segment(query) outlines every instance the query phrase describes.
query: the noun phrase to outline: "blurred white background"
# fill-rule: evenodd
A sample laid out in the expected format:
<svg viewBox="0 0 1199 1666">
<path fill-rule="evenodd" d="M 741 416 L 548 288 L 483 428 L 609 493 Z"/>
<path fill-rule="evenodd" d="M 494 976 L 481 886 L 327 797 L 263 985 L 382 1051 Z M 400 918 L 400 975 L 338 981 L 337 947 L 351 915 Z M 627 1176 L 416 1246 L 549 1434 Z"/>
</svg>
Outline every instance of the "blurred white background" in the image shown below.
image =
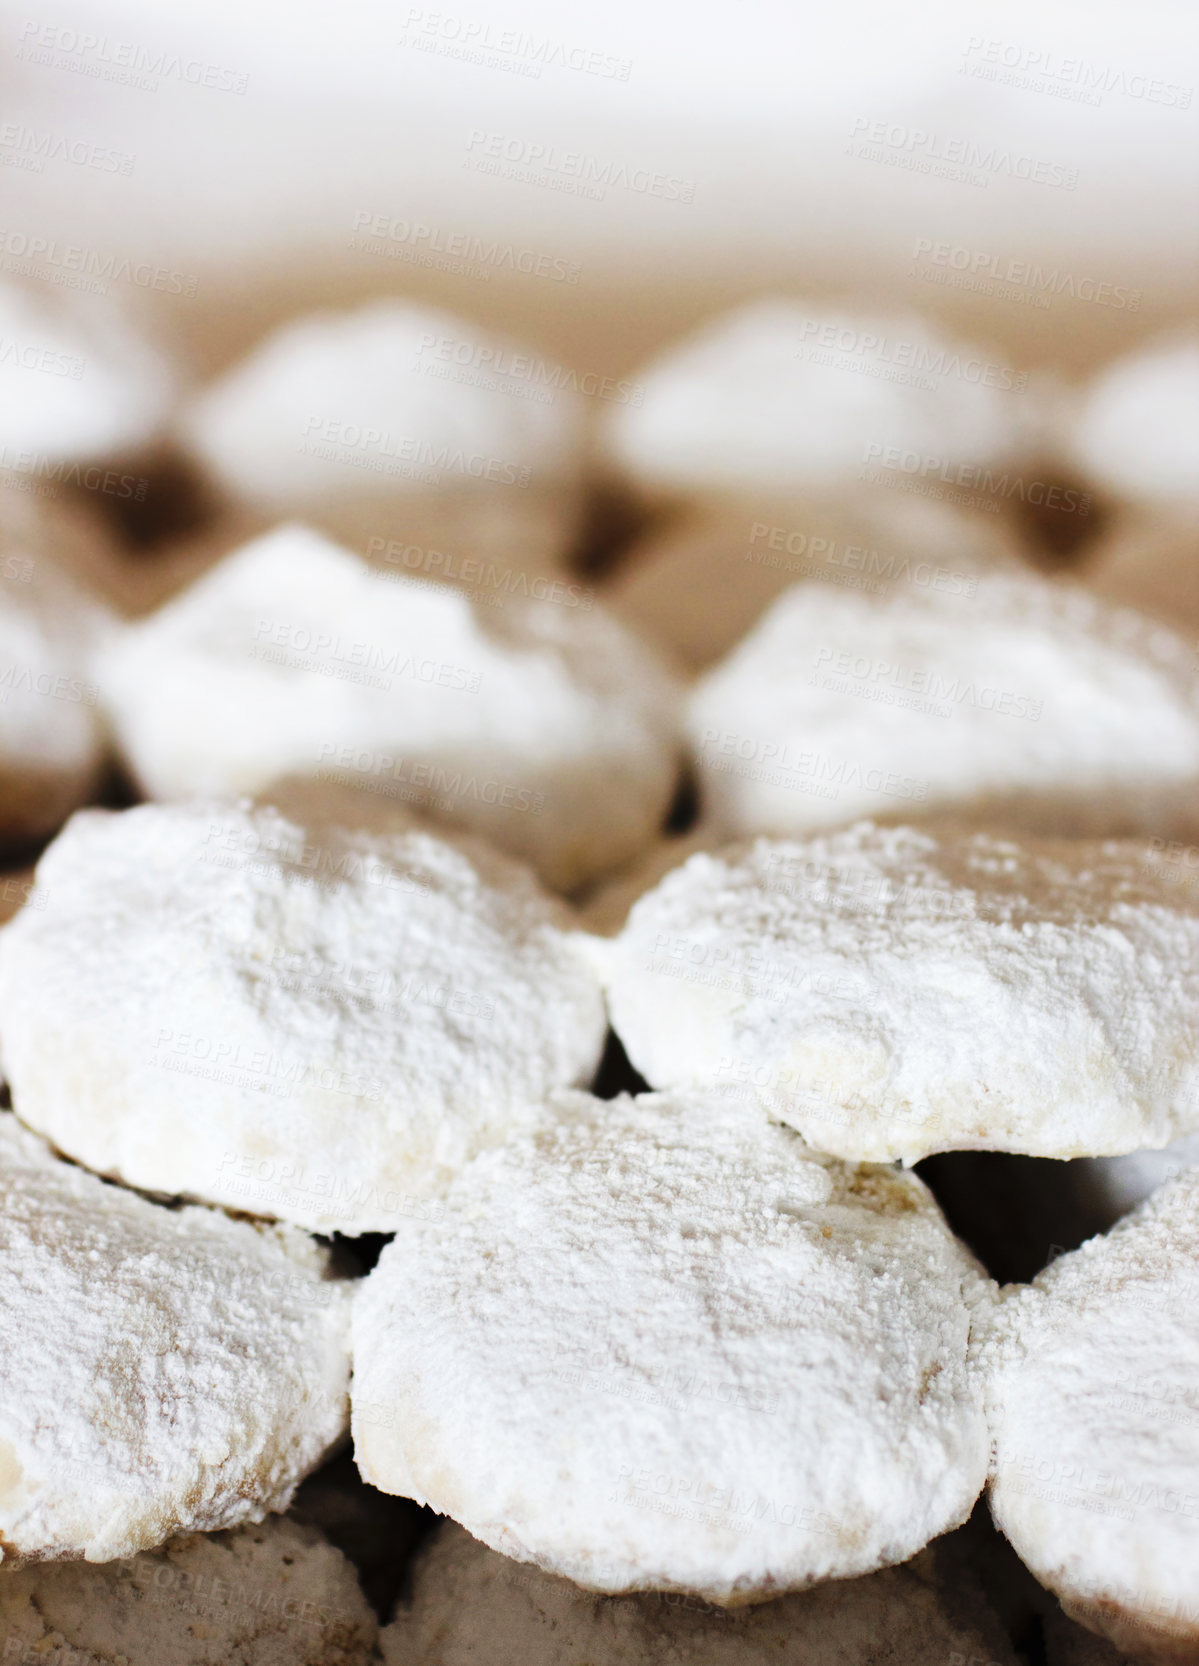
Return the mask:
<svg viewBox="0 0 1199 1666">
<path fill-rule="evenodd" d="M 800 5 L 764 0 L 739 8 L 611 0 L 602 8 L 528 0 L 466 0 L 455 10 L 363 0 L 338 5 L 210 0 L 202 9 L 137 0 L 17 0 L 3 22 L 2 261 L 10 271 L 34 257 L 47 272 L 87 269 L 113 293 L 166 314 L 202 372 L 230 359 L 269 322 L 302 304 L 398 291 L 441 300 L 458 311 L 512 329 L 590 369 L 626 369 L 656 343 L 745 294 L 775 288 L 819 297 L 849 290 L 927 309 L 1020 357 L 1078 370 L 1131 344 L 1194 307 L 1199 129 L 1196 8 L 1179 0 L 967 3 Z M 138 261 L 178 275 L 159 290 Z"/>
</svg>

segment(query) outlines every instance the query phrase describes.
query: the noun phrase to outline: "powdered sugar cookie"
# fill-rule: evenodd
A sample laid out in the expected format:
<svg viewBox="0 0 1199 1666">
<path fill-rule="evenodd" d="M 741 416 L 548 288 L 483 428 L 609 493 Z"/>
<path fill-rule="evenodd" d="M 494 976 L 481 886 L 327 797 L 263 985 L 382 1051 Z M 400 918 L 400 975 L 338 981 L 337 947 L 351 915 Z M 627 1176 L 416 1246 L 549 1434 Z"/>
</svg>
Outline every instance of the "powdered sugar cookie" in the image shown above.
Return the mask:
<svg viewBox="0 0 1199 1666">
<path fill-rule="evenodd" d="M 1199 511 L 1199 337 L 1185 336 L 1157 341 L 1107 365 L 1084 392 L 1075 420 L 1072 442 L 1075 459 L 1102 486 L 1119 498 L 1193 515 Z"/>
<path fill-rule="evenodd" d="M 902 1567 L 731 1612 L 686 1595 L 668 1594 L 619 1598 L 596 1596 L 563 1579 L 503 1558 L 449 1523 L 423 1553 L 415 1570 L 412 1595 L 380 1637 L 385 1666 L 463 1666 L 486 1659 L 490 1666 L 651 1666 L 667 1661 L 702 1661 L 705 1666 L 792 1666 L 913 1666 L 932 1659 L 1014 1666 L 1014 1658 L 996 1620 L 972 1593 L 959 1593 L 942 1576 L 931 1550 Z"/>
<path fill-rule="evenodd" d="M 1193 1018 L 1199 1007 L 1199 906 L 1163 884 L 1143 842 L 1012 841 L 945 827 L 928 830 L 861 825 L 801 842 L 761 839 L 694 856 L 634 905 L 621 937 L 605 950 L 611 1019 L 633 1064 L 655 1088 L 711 1090 L 788 1123 L 817 1148 L 856 1160 L 914 1160 L 942 1150 L 988 1149 L 1057 1157 L 1118 1153 L 1165 1144 L 1199 1125 L 1199 1051 Z"/>
<path fill-rule="evenodd" d="M 887 1170 L 850 1168 L 810 1152 L 792 1132 L 729 1116 L 718 1100 L 560 1096 L 554 1117 L 474 1161 L 452 1184 L 439 1222 L 404 1221 L 356 1300 L 353 1425 L 357 1463 L 372 1485 L 431 1504 L 495 1549 L 598 1590 L 677 1589 L 734 1605 L 900 1561 L 967 1516 L 985 1476 L 987 1440 L 968 1351 L 971 1317 L 990 1289 L 916 1177 Z"/>
<path fill-rule="evenodd" d="M 882 597 L 806 583 L 785 592 L 732 654 L 698 683 L 690 700 L 688 723 L 707 813 L 729 833 L 796 833 L 845 823 L 858 815 L 905 820 L 940 808 L 1038 832 L 1112 835 L 1194 827 L 1199 786 L 1199 672 L 1190 646 L 1165 628 L 1105 603 L 1082 588 L 1038 577 L 997 572 L 982 577 L 974 591 L 928 588 Z"/>
<path fill-rule="evenodd" d="M 644 489 L 691 497 L 723 492 L 789 494 L 854 484 L 910 453 L 928 474 L 950 462 L 982 474 L 985 467 L 1017 455 L 1028 420 L 1019 372 L 989 363 L 985 352 L 944 340 L 922 318 L 842 313 L 780 298 L 753 301 L 708 322 L 641 370 L 642 401 L 612 406 L 604 431 L 607 453 L 618 468 Z"/>
<path fill-rule="evenodd" d="M 10 1660 L 81 1666 L 230 1666 L 371 1666 L 378 1627 L 349 1562 L 313 1528 L 277 1518 L 210 1536 L 188 1535 L 158 1549 L 101 1566 L 75 1562 L 26 1567 L 0 1575 L 0 1619 Z"/>
<path fill-rule="evenodd" d="M 529 1119 L 547 1092 L 589 1080 L 606 1031 L 601 991 L 562 907 L 543 894 L 527 871 L 481 845 L 450 843 L 414 826 L 377 834 L 243 802 L 201 802 L 85 814 L 74 820 L 39 862 L 34 899 L 0 938 L 0 1039 L 17 1114 L 86 1166 L 149 1190 L 183 1194 L 326 1231 L 390 1231 L 423 1201 L 440 1176 Z"/>
<path fill-rule="evenodd" d="M 1029 1286 L 1013 1290 L 996 1315 L 988 1393 L 996 1449 L 990 1499 L 995 1519 L 1033 1573 L 1056 1594 L 1069 1615 L 1136 1657 L 1161 1663 L 1190 1662 L 1199 1654 L 1199 1600 L 1195 1580 L 1195 1523 L 1199 1513 L 1199 1397 L 1195 1388 L 1199 1346 L 1199 1172 L 1192 1170 L 1161 1190 L 1109 1233 L 1056 1260 Z"/>
<path fill-rule="evenodd" d="M 36 550 L 23 543 L 0 543 L 0 845 L 16 846 L 47 836 L 99 787 L 107 752 L 92 661 L 102 636 L 109 627 L 107 616 Z"/>
<path fill-rule="evenodd" d="M 13 470 L 13 475 L 104 491 L 103 481 L 71 467 L 140 449 L 159 435 L 175 395 L 175 378 L 167 362 L 110 302 L 40 284 L 36 291 L 15 283 L 0 283 L 0 334 L 6 349 L 0 356 L 0 468 Z"/>
<path fill-rule="evenodd" d="M 59 1160 L 9 1113 L 0 1114 L 0 1311 L 0 1376 L 0 1538 L 5 1556 L 109 1561 L 157 1545 L 179 1532 L 225 1528 L 286 1507 L 296 1485 L 342 1434 L 347 1406 L 347 1285 L 329 1278 L 326 1253 L 300 1234 L 252 1226 L 202 1208 L 166 1209 Z"/>
<path fill-rule="evenodd" d="M 665 817 L 676 777 L 676 697 L 672 682 L 646 649 L 607 616 L 548 599 L 515 602 L 501 610 L 480 607 L 455 589 L 383 577 L 349 554 L 303 528 L 283 528 L 238 550 L 158 614 L 119 637 L 101 666 L 101 679 L 125 756 L 151 797 L 259 790 L 279 775 L 305 772 L 476 830 L 528 861 L 556 888 L 572 888 L 630 860 L 649 842 Z"/>
<path fill-rule="evenodd" d="M 181 417 L 181 436 L 214 480 L 234 501 L 269 518 L 298 514 L 358 547 L 374 539 L 429 548 L 458 544 L 478 556 L 520 555 L 513 540 L 523 535 L 530 557 L 559 556 L 577 515 L 582 443 L 582 403 L 565 370 L 445 312 L 382 299 L 348 312 L 313 313 L 279 327 L 242 361 L 196 395 Z"/>
</svg>

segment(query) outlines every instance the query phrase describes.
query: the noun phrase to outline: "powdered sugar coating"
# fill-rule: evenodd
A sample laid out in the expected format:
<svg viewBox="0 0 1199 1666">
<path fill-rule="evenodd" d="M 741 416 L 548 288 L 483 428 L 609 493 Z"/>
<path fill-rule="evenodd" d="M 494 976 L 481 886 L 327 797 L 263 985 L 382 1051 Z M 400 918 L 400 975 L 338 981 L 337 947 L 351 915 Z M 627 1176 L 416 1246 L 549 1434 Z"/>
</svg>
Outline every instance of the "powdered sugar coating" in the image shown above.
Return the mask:
<svg viewBox="0 0 1199 1666">
<path fill-rule="evenodd" d="M 939 1574 L 931 1552 L 904 1566 L 729 1613 L 687 1596 L 604 1597 L 497 1555 L 450 1523 L 423 1553 L 415 1569 L 413 1595 L 380 1637 L 385 1666 L 543 1666 L 699 1666 L 919 1666 L 931 1660 L 975 1659 L 998 1666 L 1012 1666 L 1014 1659 L 992 1615 L 972 1609 L 971 1594 L 958 1598 Z"/>
<path fill-rule="evenodd" d="M 649 652 L 605 614 L 536 601 L 487 610 L 452 588 L 381 575 L 315 533 L 290 526 L 245 545 L 155 616 L 123 633 L 101 665 L 101 679 L 124 754 L 149 795 L 168 799 L 190 793 L 257 792 L 280 774 L 303 773 L 361 788 L 376 798 L 419 806 L 443 820 L 468 827 L 532 863 L 553 886 L 568 890 L 632 858 L 650 841 L 666 813 L 676 774 L 677 706 L 674 685 Z"/>
<path fill-rule="evenodd" d="M 636 482 L 655 489 L 704 495 L 717 491 L 792 491 L 861 482 L 865 463 L 891 449 L 981 466 L 1013 455 L 1020 442 L 1022 410 L 1010 391 L 954 372 L 966 359 L 978 363 L 981 355 L 937 336 L 925 319 L 843 314 L 780 298 L 752 301 L 712 320 L 656 358 L 638 375 L 645 392 L 641 403 L 615 406 L 609 413 L 604 435 L 611 458 Z M 935 375 L 886 376 L 889 354 L 898 349 L 944 368 Z"/>
<path fill-rule="evenodd" d="M 109 622 L 104 612 L 29 545 L 4 539 L 0 546 L 0 843 L 20 844 L 49 834 L 98 787 L 105 759 L 105 738 L 99 714 L 97 686 L 92 673 L 92 655 Z"/>
<path fill-rule="evenodd" d="M 768 1114 L 798 1129 L 813 1146 L 853 1160 L 913 1160 L 941 1150 L 990 1149 L 1057 1157 L 1109 1154 L 1163 1145 L 1199 1126 L 1199 904 L 1165 883 L 1141 842 L 1012 841 L 952 828 L 882 828 L 865 823 L 805 841 L 759 839 L 691 858 L 634 905 L 621 937 L 605 951 L 611 1019 L 635 1067 L 658 1089 L 713 1089 L 743 1112 Z"/>
<path fill-rule="evenodd" d="M 1095 480 L 1117 496 L 1174 510 L 1199 511 L 1199 335 L 1161 339 L 1106 366 L 1085 390 L 1072 435 L 1074 456 Z"/>
<path fill-rule="evenodd" d="M 7 1572 L 0 1579 L 0 1619 L 10 1660 L 68 1666 L 295 1666 L 371 1666 L 378 1626 L 349 1563 L 315 1528 L 276 1518 L 213 1536 L 189 1535 L 156 1550 L 99 1567 L 85 1563 L 46 1564 Z"/>
<path fill-rule="evenodd" d="M 0 1315 L 0 1540 L 5 1555 L 109 1561 L 159 1544 L 176 1533 L 229 1527 L 287 1507 L 295 1487 L 337 1440 L 346 1424 L 348 1365 L 348 1286 L 329 1278 L 327 1253 L 300 1234 L 250 1225 L 203 1208 L 166 1209 L 61 1161 L 7 1112 L 0 1116 Z"/>
<path fill-rule="evenodd" d="M 548 403 L 528 397 L 533 360 L 519 348 L 447 313 L 394 300 L 379 300 L 348 312 L 312 313 L 279 327 L 225 375 L 199 392 L 182 416 L 182 433 L 220 483 L 239 498 L 272 515 L 315 512 L 330 501 L 427 491 L 429 486 L 460 491 L 491 490 L 500 502 L 535 487 L 574 478 L 581 440 L 581 400 L 567 388 L 557 388 Z"/>
<path fill-rule="evenodd" d="M 986 1432 L 968 1354 L 972 1316 L 989 1288 L 916 1177 L 879 1169 L 852 1169 L 808 1151 L 791 1131 L 730 1119 L 719 1102 L 651 1096 L 605 1102 L 569 1094 L 556 1100 L 556 1118 L 479 1158 L 455 1180 L 439 1222 L 405 1222 L 356 1297 L 353 1423 L 357 1463 L 371 1484 L 432 1504 L 495 1549 L 598 1590 L 677 1589 L 735 1605 L 900 1561 L 969 1514 L 986 1472 Z"/>
<path fill-rule="evenodd" d="M 996 1316 L 987 1394 L 996 1449 L 990 1499 L 995 1519 L 1035 1575 L 1058 1595 L 1067 1613 L 1138 1658 L 1161 1663 L 1193 1662 L 1199 1649 L 1199 1601 L 1195 1580 L 1195 1539 L 1199 1508 L 1199 1198 L 1199 1171 L 1191 1170 L 1164 1188 L 1110 1232 L 1057 1259 L 1029 1286 L 1012 1289 Z"/>
<path fill-rule="evenodd" d="M 9 346 L 0 363 L 0 457 L 21 456 L 32 461 L 15 464 L 18 473 L 35 472 L 48 461 L 89 462 L 140 448 L 159 434 L 175 394 L 175 378 L 168 363 L 112 304 L 79 294 L 37 285 L 37 292 L 20 284 L 0 283 L 0 336 Z"/>
<path fill-rule="evenodd" d="M 0 1035 L 17 1113 L 77 1160 L 145 1189 L 192 1196 L 325 1231 L 389 1231 L 424 1202 L 445 1174 L 531 1116 L 546 1092 L 589 1079 L 606 1033 L 601 991 L 563 908 L 544 894 L 525 870 L 481 845 L 450 843 L 416 826 L 375 834 L 243 802 L 202 802 L 77 816 L 38 864 L 35 897 L 0 937 Z"/>
<path fill-rule="evenodd" d="M 727 833 L 788 834 L 838 825 L 860 815 L 904 820 L 941 808 L 1047 833 L 1116 835 L 1194 827 L 1199 786 L 1199 676 L 1190 647 L 1172 632 L 1076 587 L 1038 577 L 995 572 L 980 580 L 976 588 L 914 590 L 882 598 L 810 584 L 797 585 L 781 597 L 734 653 L 696 684 L 687 721 L 706 805 Z"/>
</svg>

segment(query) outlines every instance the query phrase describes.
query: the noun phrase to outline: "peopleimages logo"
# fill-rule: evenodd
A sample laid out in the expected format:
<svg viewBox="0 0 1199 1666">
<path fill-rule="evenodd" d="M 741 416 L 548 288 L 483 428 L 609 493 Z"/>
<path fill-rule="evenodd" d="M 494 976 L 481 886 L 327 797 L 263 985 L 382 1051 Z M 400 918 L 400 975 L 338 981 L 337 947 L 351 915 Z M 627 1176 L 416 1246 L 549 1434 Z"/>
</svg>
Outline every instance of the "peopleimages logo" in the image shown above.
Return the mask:
<svg viewBox="0 0 1199 1666">
<path fill-rule="evenodd" d="M 402 44 L 539 79 L 543 67 L 555 67 L 604 79 L 628 81 L 632 68 L 632 61 L 592 47 L 536 35 L 519 29 L 495 27 L 491 22 L 466 19 L 447 12 L 410 6 L 402 28 L 412 37 Z"/>
<path fill-rule="evenodd" d="M 634 193 L 689 204 L 694 199 L 694 182 L 660 171 L 524 139 L 511 135 L 476 128 L 469 130 L 466 165 L 494 175 L 602 200 L 607 189 L 625 189 Z"/>
<path fill-rule="evenodd" d="M 863 159 L 887 162 L 908 169 L 971 184 L 986 185 L 991 177 L 1004 176 L 1043 186 L 1074 190 L 1078 182 L 1078 170 L 1060 161 L 1040 158 L 993 143 L 985 143 L 963 135 L 949 135 L 906 124 L 857 116 L 850 129 L 849 155 Z"/>
<path fill-rule="evenodd" d="M 911 276 L 1047 308 L 1058 297 L 1134 312 L 1139 310 L 1142 296 L 1141 289 L 1008 257 L 922 236 L 916 242 L 911 256 L 916 263 Z"/>
<path fill-rule="evenodd" d="M 960 73 L 1098 105 L 1104 94 L 1112 93 L 1183 110 L 1190 108 L 1194 88 L 1135 70 L 1095 63 L 1089 59 L 975 34 L 970 37 Z"/>
<path fill-rule="evenodd" d="M 803 323 L 799 332 L 809 347 L 799 349 L 797 356 L 815 361 L 817 351 L 824 356 L 820 361 L 836 365 L 836 357 L 861 358 L 877 365 L 1007 390 L 1024 391 L 1028 380 L 1027 373 L 970 355 L 965 355 L 941 344 L 895 337 L 840 322 L 808 318 Z"/>
<path fill-rule="evenodd" d="M 196 294 L 198 279 L 192 275 L 82 246 L 13 229 L 0 228 L 0 255 L 5 269 L 24 276 L 43 278 L 66 287 L 87 289 L 96 293 L 106 293 L 108 283 L 126 281 L 140 288 L 190 297 Z"/>
<path fill-rule="evenodd" d="M 382 254 L 407 263 L 443 269 L 459 269 L 486 279 L 493 269 L 570 284 L 579 282 L 580 263 L 550 253 L 502 242 L 497 238 L 456 231 L 379 212 L 360 210 L 353 216 L 351 248 L 373 254 Z"/>
<path fill-rule="evenodd" d="M 522 387 L 548 395 L 548 403 L 557 391 L 564 390 L 620 404 L 640 406 L 644 398 L 644 386 L 623 379 L 587 372 L 488 342 L 479 342 L 427 332 L 420 336 L 418 355 L 427 369 L 436 364 L 479 375 L 484 382 L 498 391 L 514 391 Z"/>
<path fill-rule="evenodd" d="M 996 471 L 984 465 L 965 462 L 957 463 L 934 454 L 926 454 L 871 442 L 865 447 L 863 455 L 863 478 L 880 481 L 884 473 L 961 488 L 990 496 L 1014 499 L 1039 507 L 1088 515 L 1092 494 L 1052 482 L 1026 478 L 1018 473 Z"/>
</svg>

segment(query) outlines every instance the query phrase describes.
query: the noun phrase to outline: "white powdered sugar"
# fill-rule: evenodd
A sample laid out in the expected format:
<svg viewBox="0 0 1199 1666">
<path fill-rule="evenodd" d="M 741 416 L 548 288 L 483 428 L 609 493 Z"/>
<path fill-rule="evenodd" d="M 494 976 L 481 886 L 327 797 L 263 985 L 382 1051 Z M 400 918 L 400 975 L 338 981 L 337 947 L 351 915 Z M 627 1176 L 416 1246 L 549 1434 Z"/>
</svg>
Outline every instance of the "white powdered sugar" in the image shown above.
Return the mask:
<svg viewBox="0 0 1199 1666">
<path fill-rule="evenodd" d="M 678 1589 L 734 1606 L 900 1561 L 967 1517 L 986 1473 L 987 1436 L 970 1354 L 971 1325 L 990 1288 L 916 1177 L 887 1169 L 851 1168 L 809 1151 L 791 1131 L 731 1118 L 719 1101 L 653 1095 L 607 1102 L 564 1094 L 538 1128 L 477 1159 L 454 1182 L 438 1222 L 405 1221 L 360 1289 L 355 1307 L 353 1425 L 357 1463 L 371 1484 L 431 1504 L 497 1550 L 598 1590 Z"/>
<path fill-rule="evenodd" d="M 168 363 L 112 304 L 39 284 L 38 292 L 14 283 L 0 283 L 0 470 L 88 485 L 88 479 L 53 465 L 87 463 L 143 447 L 159 434 L 175 394 L 175 377 Z"/>
<path fill-rule="evenodd" d="M 1199 1175 L 1194 1169 L 1169 1185 L 1110 1232 L 1057 1259 L 1030 1286 L 1011 1289 L 995 1316 L 988 1395 L 995 1450 L 990 1502 L 995 1519 L 1037 1578 L 1058 1595 L 1066 1612 L 1132 1655 L 1164 1665 L 1194 1660 L 1199 1652 L 1199 1592 L 1195 1578 L 1195 1545 L 1199 1507 Z"/>
<path fill-rule="evenodd" d="M 110 623 L 103 609 L 77 589 L 34 545 L 0 537 L 0 844 L 16 845 L 48 835 L 98 788 L 107 751 L 92 660 Z"/>
<path fill-rule="evenodd" d="M 1075 459 L 1104 488 L 1119 497 L 1193 515 L 1199 508 L 1199 336 L 1162 339 L 1106 366 L 1085 391 L 1075 421 L 1072 439 Z"/>
<path fill-rule="evenodd" d="M 39 862 L 34 898 L 0 936 L 0 1039 L 17 1114 L 86 1166 L 149 1190 L 187 1195 L 322 1230 L 393 1231 L 457 1165 L 531 1119 L 548 1091 L 589 1081 L 603 1045 L 605 1019 L 600 988 L 568 914 L 518 865 L 471 841 L 449 842 L 395 817 L 392 831 L 370 832 L 324 820 L 308 806 L 291 810 L 216 801 L 83 813 L 72 821 Z"/>
<path fill-rule="evenodd" d="M 1015 372 L 989 363 L 987 352 L 946 341 L 914 315 L 873 316 L 831 313 L 795 300 L 756 300 L 716 318 L 664 352 L 641 371 L 642 403 L 612 407 L 604 433 L 613 462 L 643 487 L 692 495 L 734 491 L 792 492 L 860 482 L 871 466 L 885 469 L 892 457 L 960 464 L 980 474 L 1017 453 L 1027 423 Z"/>
<path fill-rule="evenodd" d="M 99 1566 L 78 1562 L 35 1565 L 0 1574 L 0 1626 L 7 1661 L 52 1666 L 371 1666 L 378 1627 L 350 1563 L 316 1529 L 288 1519 L 274 1519 L 211 1536 L 188 1535 L 160 1548 Z"/>
<path fill-rule="evenodd" d="M 1014 1657 L 994 1617 L 972 1592 L 959 1592 L 938 1567 L 934 1553 L 926 1552 L 905 1566 L 738 1610 L 721 1610 L 693 1597 L 668 1593 L 620 1598 L 594 1595 L 565 1580 L 503 1558 L 449 1523 L 423 1552 L 414 1571 L 412 1595 L 380 1638 L 385 1666 L 589 1666 L 852 1666 L 922 1666 L 937 1660 L 956 1666 L 1014 1666 Z"/>
<path fill-rule="evenodd" d="M 1110 1154 L 1163 1145 L 1199 1127 L 1199 903 L 1163 881 L 1149 845 L 1133 841 L 1023 841 L 947 828 L 880 828 L 864 823 L 803 842 L 761 839 L 694 856 L 635 904 L 620 938 L 595 950 L 606 963 L 611 1018 L 633 1064 L 655 1088 L 716 1090 L 731 1107 L 787 1122 L 816 1147 L 851 1159 L 914 1161 L 937 1150 L 991 1149 L 1057 1157 Z"/>
<path fill-rule="evenodd" d="M 857 816 L 905 820 L 940 808 L 1046 833 L 1114 835 L 1195 827 L 1199 794 L 1199 676 L 1191 646 L 1169 630 L 1073 586 L 1035 576 L 995 572 L 980 579 L 976 589 L 920 589 L 882 598 L 805 582 L 786 592 L 732 654 L 698 683 L 691 697 L 688 724 L 707 812 L 729 833 L 787 834 L 843 824 Z"/>
<path fill-rule="evenodd" d="M 501 504 L 538 488 L 573 484 L 580 463 L 582 399 L 568 386 L 555 385 L 551 367 L 520 347 L 445 312 L 384 299 L 350 312 L 313 314 L 285 323 L 217 381 L 200 391 L 182 416 L 181 431 L 218 481 L 236 497 L 270 515 L 314 513 L 337 501 L 438 492 L 488 491 Z"/>
<path fill-rule="evenodd" d="M 649 651 L 600 610 L 571 609 L 549 600 L 513 602 L 500 611 L 476 605 L 460 591 L 395 575 L 386 576 L 310 531 L 290 526 L 245 545 L 149 620 L 126 629 L 99 671 L 120 744 L 141 785 L 152 797 L 258 791 L 281 774 L 300 773 L 361 789 L 376 799 L 419 807 L 441 820 L 466 826 L 528 861 L 555 887 L 569 890 L 625 863 L 650 842 L 666 814 L 677 770 L 677 705 L 674 684 Z"/>
<path fill-rule="evenodd" d="M 348 1379 L 348 1286 L 330 1278 L 327 1253 L 298 1233 L 252 1226 L 200 1207 L 168 1210 L 62 1162 L 8 1112 L 0 1115 L 0 1371 L 5 1387 L 0 1410 L 0 1542 L 4 1556 L 109 1561 L 158 1545 L 176 1533 L 230 1527 L 287 1507 L 297 1483 L 320 1461 L 345 1427 Z"/>
</svg>

